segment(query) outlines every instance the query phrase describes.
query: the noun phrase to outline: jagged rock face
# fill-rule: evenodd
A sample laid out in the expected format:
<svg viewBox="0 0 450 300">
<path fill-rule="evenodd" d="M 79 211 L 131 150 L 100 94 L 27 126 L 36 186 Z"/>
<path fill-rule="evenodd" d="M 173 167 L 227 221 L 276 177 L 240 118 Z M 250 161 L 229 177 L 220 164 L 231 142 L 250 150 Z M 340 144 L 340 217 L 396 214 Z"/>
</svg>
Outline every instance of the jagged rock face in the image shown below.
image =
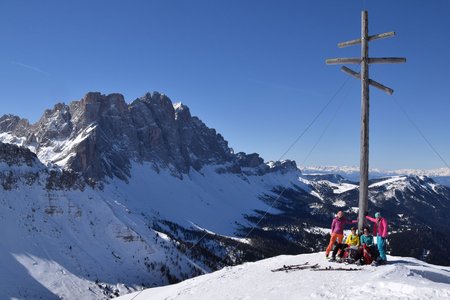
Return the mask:
<svg viewBox="0 0 450 300">
<path fill-rule="evenodd" d="M 67 105 L 59 103 L 51 110 L 47 110 L 36 124 L 30 126 L 27 121 L 11 115 L 3 116 L 0 120 L 0 133 L 8 133 L 13 136 L 23 137 L 22 144 L 34 148 L 41 161 L 55 163 L 65 168 L 80 172 L 87 178 L 101 179 L 107 176 L 127 180 L 132 161 L 153 163 L 155 167 L 169 168 L 174 175 L 180 176 L 191 168 L 198 170 L 207 164 L 235 163 L 239 165 L 239 159 L 235 156 L 222 136 L 206 126 L 202 121 L 190 114 L 188 107 L 180 104 L 174 106 L 168 97 L 156 92 L 147 94 L 128 105 L 121 94 L 104 95 L 92 92 L 79 101 L 75 101 Z M 256 165 L 264 163 L 260 159 L 250 165 Z"/>
<path fill-rule="evenodd" d="M 30 137 L 29 142 L 36 141 L 40 147 L 46 147 L 54 145 L 58 141 L 65 140 L 71 135 L 72 131 L 71 114 L 69 110 L 69 107 L 61 103 L 57 103 L 52 110 L 46 110 L 41 118 L 35 126 L 34 131 L 33 138 Z"/>
<path fill-rule="evenodd" d="M 30 125 L 28 121 L 28 120 L 20 118 L 20 117 L 9 114 L 0 117 L 0 133 L 10 133 L 12 134 L 18 139 L 27 137 L 30 133 Z"/>
<path fill-rule="evenodd" d="M 179 138 L 180 151 L 186 162 L 190 162 L 196 170 L 206 163 L 221 163 L 235 158 L 228 146 L 228 144 L 220 134 L 216 133 L 215 129 L 208 128 L 201 120 L 196 117 L 192 117 L 188 107 L 183 105 L 176 106 L 175 115 L 175 119 L 180 137 Z"/>
<path fill-rule="evenodd" d="M 18 147 L 14 145 L 2 143 L 0 141 L 0 163 L 6 163 L 9 167 L 14 166 L 25 165 L 29 167 L 36 165 L 38 161 L 36 155 L 26 148 L 22 147 Z"/>
<path fill-rule="evenodd" d="M 57 168 L 47 167 L 40 162 L 35 153 L 24 147 L 21 147 L 11 144 L 0 143 L 0 186 L 5 190 L 11 190 L 18 187 L 18 183 L 22 183 L 31 186 L 37 182 L 50 190 L 67 189 L 79 189 L 83 190 L 87 183 L 93 187 L 94 182 L 87 182 L 77 173 L 71 170 L 62 170 Z"/>
<path fill-rule="evenodd" d="M 240 165 L 243 167 L 245 167 L 254 168 L 259 166 L 264 163 L 264 160 L 256 153 L 248 154 L 242 153 L 244 152 L 240 152 L 236 154 L 236 155 Z"/>
</svg>

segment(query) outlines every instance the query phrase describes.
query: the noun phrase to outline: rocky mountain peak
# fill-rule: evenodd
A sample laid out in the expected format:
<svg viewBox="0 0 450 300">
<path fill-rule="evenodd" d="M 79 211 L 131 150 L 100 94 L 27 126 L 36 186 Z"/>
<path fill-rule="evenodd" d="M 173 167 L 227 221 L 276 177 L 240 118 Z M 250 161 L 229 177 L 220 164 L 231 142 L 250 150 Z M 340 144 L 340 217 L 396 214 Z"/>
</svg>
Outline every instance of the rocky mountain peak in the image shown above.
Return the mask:
<svg viewBox="0 0 450 300">
<path fill-rule="evenodd" d="M 127 114 L 128 110 L 128 106 L 122 94 L 115 93 L 107 95 L 104 95 L 98 92 L 89 92 L 79 101 L 75 101 L 71 103 L 71 109 L 74 113 L 74 117 L 85 126 L 98 121 L 103 118 L 119 117 L 124 114 Z"/>
<path fill-rule="evenodd" d="M 0 132 L 10 132 L 14 137 L 21 121 L 26 131 L 21 135 L 27 137 L 23 144 L 33 149 L 44 163 L 48 161 L 96 179 L 116 176 L 126 181 L 132 162 L 150 162 L 157 168 L 169 168 L 174 175 L 180 176 L 191 168 L 198 169 L 207 164 L 220 164 L 234 159 L 227 142 L 213 129 L 207 127 L 200 119 L 191 116 L 189 109 L 186 105 L 174 105 L 166 95 L 156 92 L 148 93 L 127 105 L 123 95 L 117 93 L 106 95 L 96 92 L 89 92 L 80 100 L 72 102 L 68 105 L 61 103 L 56 104 L 53 109 L 46 110 L 39 121 L 31 126 L 18 117 L 9 115 L 0 118 Z"/>
<path fill-rule="evenodd" d="M 295 162 L 276 163 L 272 166 L 265 165 L 263 159 L 256 153 L 248 155 L 244 153 L 234 154 L 227 141 L 214 129 L 208 127 L 198 117 L 192 116 L 188 107 L 180 103 L 174 104 L 166 95 L 156 92 L 148 93 L 129 104 L 125 100 L 123 95 L 116 93 L 105 95 L 98 92 L 89 92 L 80 100 L 72 102 L 68 105 L 58 102 L 52 109 L 46 110 L 40 120 L 35 125 L 29 125 L 27 121 L 15 116 L 7 115 L 0 118 L 0 134 L 9 132 L 7 143 L 14 140 L 10 137 L 21 136 L 20 142 L 34 151 L 42 162 L 56 163 L 61 167 L 79 172 L 87 178 L 100 180 L 106 177 L 117 177 L 126 181 L 130 174 L 130 169 L 133 162 L 139 163 L 146 162 L 153 164 L 155 169 L 168 168 L 174 176 L 181 177 L 192 169 L 199 170 L 206 165 L 227 165 L 226 170 L 240 173 L 244 167 L 247 172 L 258 174 L 266 172 L 280 171 L 285 172 L 296 169 Z M 6 141 L 1 134 L 0 141 Z M 249 168 L 256 168 L 253 173 Z"/>
<path fill-rule="evenodd" d="M 49 109 L 45 111 L 43 115 L 37 123 L 32 127 L 34 127 L 33 134 L 28 137 L 29 142 L 37 142 L 40 147 L 45 146 L 49 146 L 53 145 L 53 142 L 58 140 L 63 140 L 69 137 L 72 131 L 71 114 L 68 106 L 63 103 L 57 103 L 53 109 Z"/>
<path fill-rule="evenodd" d="M 18 116 L 10 114 L 6 114 L 1 117 L 0 118 L 0 133 L 11 133 L 18 137 L 25 137 L 30 127 L 29 121 L 27 119 L 23 119 Z"/>
<path fill-rule="evenodd" d="M 185 123 L 189 121 L 192 117 L 189 108 L 185 105 L 181 103 L 176 103 L 173 105 L 175 112 L 175 119 L 178 121 L 185 122 Z"/>
</svg>

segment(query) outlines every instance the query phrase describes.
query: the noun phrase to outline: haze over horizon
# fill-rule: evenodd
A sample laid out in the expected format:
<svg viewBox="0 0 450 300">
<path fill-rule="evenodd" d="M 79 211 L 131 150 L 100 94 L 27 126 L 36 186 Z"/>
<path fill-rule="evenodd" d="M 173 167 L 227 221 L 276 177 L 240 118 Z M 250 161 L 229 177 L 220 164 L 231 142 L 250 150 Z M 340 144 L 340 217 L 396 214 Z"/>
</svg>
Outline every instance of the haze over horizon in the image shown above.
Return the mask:
<svg viewBox="0 0 450 300">
<path fill-rule="evenodd" d="M 371 89 L 371 130 L 370 167 L 387 170 L 404 169 L 434 169 L 446 167 L 408 121 L 396 104 L 398 101 L 446 161 L 450 161 L 449 117 L 450 105 L 445 89 L 449 61 L 444 59 L 450 38 L 444 30 L 450 26 L 450 2 L 439 0 L 430 5 L 420 1 L 351 1 L 340 4 L 330 0 L 311 3 L 288 1 L 281 4 L 273 1 L 229 1 L 225 3 L 161 1 L 137 1 L 132 4 L 119 1 L 107 1 L 64 3 L 52 0 L 33 3 L 22 1 L 5 1 L 0 4 L 0 38 L 2 42 L 0 67 L 0 115 L 12 113 L 34 122 L 56 103 L 77 100 L 90 91 L 123 93 L 128 103 L 150 91 L 165 93 L 174 102 L 181 102 L 190 107 L 192 113 L 223 135 L 236 152 L 257 152 L 266 160 L 278 160 L 347 79 L 337 66 L 325 66 L 325 58 L 359 56 L 359 46 L 338 49 L 336 43 L 358 37 L 360 33 L 360 13 L 363 8 L 369 10 L 369 34 L 397 31 L 396 37 L 370 43 L 371 57 L 402 56 L 407 58 L 407 64 L 371 66 L 370 77 L 394 89 L 394 96 L 388 96 L 375 89 Z M 359 166 L 360 83 L 350 78 L 328 108 L 307 133 L 283 158 L 296 160 L 299 165 L 320 165 Z"/>
</svg>

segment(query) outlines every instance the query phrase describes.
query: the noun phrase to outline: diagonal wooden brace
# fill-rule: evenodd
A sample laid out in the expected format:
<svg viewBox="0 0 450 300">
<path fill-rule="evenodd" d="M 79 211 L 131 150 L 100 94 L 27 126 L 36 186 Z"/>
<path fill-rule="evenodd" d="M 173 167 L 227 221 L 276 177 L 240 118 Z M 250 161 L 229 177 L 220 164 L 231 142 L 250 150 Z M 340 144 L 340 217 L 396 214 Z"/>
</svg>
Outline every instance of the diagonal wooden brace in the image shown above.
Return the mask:
<svg viewBox="0 0 450 300">
<path fill-rule="evenodd" d="M 392 95 L 394 91 L 394 90 L 379 83 L 378 82 L 371 79 L 369 79 L 369 84 L 385 92 L 390 95 Z M 357 79 L 361 79 L 361 74 L 352 70 L 347 67 L 343 66 L 342 68 L 341 66 L 341 70 L 346 73 Z"/>
</svg>

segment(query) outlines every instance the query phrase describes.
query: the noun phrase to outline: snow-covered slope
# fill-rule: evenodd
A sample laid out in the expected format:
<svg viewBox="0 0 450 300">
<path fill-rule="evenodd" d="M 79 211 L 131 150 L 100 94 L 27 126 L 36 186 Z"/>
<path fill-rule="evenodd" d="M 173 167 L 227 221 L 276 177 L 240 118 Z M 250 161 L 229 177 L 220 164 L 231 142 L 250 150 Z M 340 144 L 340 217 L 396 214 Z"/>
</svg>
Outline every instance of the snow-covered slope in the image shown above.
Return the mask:
<svg viewBox="0 0 450 300">
<path fill-rule="evenodd" d="M 169 286 L 150 289 L 141 292 L 119 297 L 120 300 L 132 300 L 174 299 L 181 300 L 222 299 L 226 300 L 235 299 L 326 299 L 450 299 L 450 267 L 444 267 L 425 263 L 416 259 L 401 257 L 388 257 L 389 264 L 377 267 L 367 266 L 358 267 L 359 271 L 313 271 L 308 269 L 288 272 L 273 272 L 269 270 L 292 264 L 299 264 L 307 262 L 311 265 L 317 263 L 323 268 L 330 266 L 334 267 L 355 268 L 355 265 L 344 265 L 326 262 L 322 253 L 306 254 L 294 256 L 279 256 L 253 263 L 248 263 L 238 266 L 225 268 L 219 271 L 188 280 L 181 283 Z"/>
<path fill-rule="evenodd" d="M 171 175 L 169 170 L 154 170 L 150 164 L 132 164 L 131 177 L 127 183 L 117 178 L 95 188 L 81 182 L 65 187 L 59 183 L 70 177 L 58 169 L 48 169 L 27 149 L 0 143 L 0 234 L 2 238 L 0 249 L 0 298 L 37 299 L 105 299 L 115 295 L 122 295 L 145 287 L 165 285 L 211 271 L 218 261 L 226 257 L 226 240 L 218 244 L 214 238 L 235 237 L 239 228 L 251 225 L 244 215 L 253 215 L 255 210 L 266 210 L 269 206 L 259 199 L 261 194 L 271 194 L 272 187 L 298 180 L 298 173 L 269 172 L 263 176 L 240 176 L 228 173 L 220 174 L 214 171 L 221 166 L 204 167 L 201 172 L 193 170 L 182 178 Z M 212 237 L 204 236 L 202 244 L 195 248 L 187 250 L 204 235 L 202 228 L 206 228 Z M 170 229 L 179 232 L 175 239 L 157 230 L 161 227 L 175 235 Z M 219 247 L 216 254 L 213 247 Z"/>
<path fill-rule="evenodd" d="M 234 236 L 240 225 L 251 225 L 244 217 L 245 214 L 250 214 L 255 210 L 266 210 L 270 207 L 260 200 L 260 196 L 271 191 L 273 187 L 298 183 L 298 177 L 300 173 L 295 172 L 284 174 L 277 172 L 267 174 L 263 176 L 249 176 L 243 177 L 228 173 L 220 174 L 215 171 L 218 166 L 205 167 L 199 172 L 194 170 L 181 179 L 173 176 L 166 170 L 162 170 L 158 173 L 152 170 L 150 165 L 146 164 L 141 165 L 135 164 L 131 169 L 131 180 L 127 183 L 117 180 L 105 185 L 104 192 L 108 202 L 115 203 L 118 208 L 133 213 L 145 215 L 174 222 L 184 227 L 190 227 L 194 226 L 206 229 L 218 234 Z M 277 213 L 276 208 L 272 212 Z"/>
</svg>

